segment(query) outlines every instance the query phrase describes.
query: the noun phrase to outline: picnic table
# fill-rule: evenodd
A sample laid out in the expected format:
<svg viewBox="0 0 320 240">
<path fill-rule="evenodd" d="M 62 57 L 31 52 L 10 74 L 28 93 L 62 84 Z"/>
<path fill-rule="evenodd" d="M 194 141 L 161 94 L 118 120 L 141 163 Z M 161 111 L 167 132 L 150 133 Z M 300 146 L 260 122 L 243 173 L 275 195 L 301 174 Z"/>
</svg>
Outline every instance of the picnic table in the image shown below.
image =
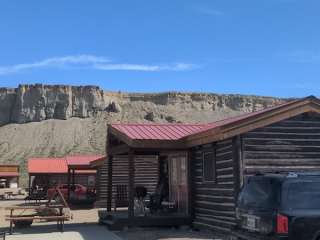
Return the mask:
<svg viewBox="0 0 320 240">
<path fill-rule="evenodd" d="M 6 215 L 6 221 L 10 221 L 10 227 L 9 232 L 11 236 L 13 229 L 13 222 L 15 225 L 20 222 L 31 222 L 31 225 L 35 221 L 57 221 L 57 227 L 62 233 L 64 230 L 64 222 L 70 220 L 70 215 L 65 213 L 63 210 L 66 209 L 70 209 L 64 198 L 60 190 L 57 190 L 58 195 L 62 198 L 62 204 L 56 203 L 57 204 L 51 203 L 51 199 L 49 199 L 48 203 L 44 205 L 28 206 L 13 206 L 7 207 L 4 209 L 10 211 L 10 215 Z M 32 211 L 32 214 L 24 214 L 28 211 Z M 19 214 L 13 214 L 18 213 Z"/>
<path fill-rule="evenodd" d="M 51 206 L 16 206 L 6 207 L 5 209 L 10 211 L 10 215 L 7 215 L 6 218 L 7 221 L 10 221 L 10 227 L 9 231 L 10 235 L 12 234 L 13 230 L 13 224 L 14 222 L 25 221 L 31 221 L 31 223 L 34 221 L 57 221 L 57 228 L 63 232 L 64 230 L 64 222 L 69 220 L 71 216 L 64 214 L 63 209 L 66 207 L 63 205 L 53 205 Z M 56 215 L 43 215 L 39 213 L 45 209 L 56 209 L 58 210 Z M 24 214 L 26 210 L 33 211 L 34 213 L 30 215 L 24 215 Z M 18 210 L 19 212 L 20 213 L 14 215 Z"/>
<path fill-rule="evenodd" d="M 20 195 L 22 195 L 22 190 L 19 188 L 4 188 L 0 189 L 0 198 L 3 199 L 10 199 L 15 196 Z"/>
</svg>

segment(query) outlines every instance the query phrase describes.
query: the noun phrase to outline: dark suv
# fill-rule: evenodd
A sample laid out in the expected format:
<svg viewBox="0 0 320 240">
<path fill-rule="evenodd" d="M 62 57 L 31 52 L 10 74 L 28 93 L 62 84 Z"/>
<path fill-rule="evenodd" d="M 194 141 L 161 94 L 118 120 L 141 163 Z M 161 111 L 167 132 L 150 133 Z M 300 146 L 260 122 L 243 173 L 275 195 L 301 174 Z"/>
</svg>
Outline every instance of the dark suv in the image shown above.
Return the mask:
<svg viewBox="0 0 320 240">
<path fill-rule="evenodd" d="M 269 174 L 252 176 L 247 178 L 243 187 L 239 194 L 236 211 L 236 226 L 233 230 L 231 239 L 236 239 L 257 240 L 261 239 L 272 240 L 320 240 L 320 172 L 316 173 L 300 173 L 278 174 Z"/>
</svg>

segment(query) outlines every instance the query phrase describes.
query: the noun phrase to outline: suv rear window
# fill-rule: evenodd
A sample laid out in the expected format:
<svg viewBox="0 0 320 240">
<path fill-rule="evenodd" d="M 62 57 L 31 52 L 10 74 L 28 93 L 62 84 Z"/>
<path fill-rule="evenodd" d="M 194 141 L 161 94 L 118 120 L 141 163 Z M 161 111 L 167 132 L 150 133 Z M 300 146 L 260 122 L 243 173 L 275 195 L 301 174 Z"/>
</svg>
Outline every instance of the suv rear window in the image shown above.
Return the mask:
<svg viewBox="0 0 320 240">
<path fill-rule="evenodd" d="M 279 188 L 278 187 L 278 183 L 270 179 L 265 179 L 249 178 L 245 185 L 240 193 L 239 197 L 238 206 L 246 208 L 246 207 L 250 208 L 254 207 L 255 208 L 260 208 L 267 209 L 274 208 L 277 202 L 277 196 L 278 196 L 277 192 Z"/>
<path fill-rule="evenodd" d="M 296 182 L 290 183 L 288 185 L 287 200 L 285 203 L 286 207 L 290 208 L 301 209 L 319 209 L 320 207 L 319 202 L 320 204 L 320 181 L 304 181 L 300 182 Z"/>
</svg>

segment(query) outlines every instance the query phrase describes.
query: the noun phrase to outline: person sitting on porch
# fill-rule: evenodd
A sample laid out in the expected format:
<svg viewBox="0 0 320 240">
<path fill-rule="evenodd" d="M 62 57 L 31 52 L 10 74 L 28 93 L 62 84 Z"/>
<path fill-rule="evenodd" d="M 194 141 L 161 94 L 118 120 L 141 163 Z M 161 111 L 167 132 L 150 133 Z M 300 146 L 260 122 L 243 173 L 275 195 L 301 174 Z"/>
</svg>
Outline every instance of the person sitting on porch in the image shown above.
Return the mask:
<svg viewBox="0 0 320 240">
<path fill-rule="evenodd" d="M 144 201 L 147 195 L 147 189 L 145 187 L 141 186 L 137 186 L 135 190 L 136 194 L 135 195 L 135 202 L 134 209 L 135 215 L 140 216 L 145 216 L 146 212 L 145 211 L 145 205 Z"/>
<path fill-rule="evenodd" d="M 165 176 L 160 179 L 154 194 L 150 196 L 150 201 L 149 208 L 151 213 L 155 213 L 156 212 L 162 208 L 162 204 L 161 203 L 166 200 L 167 202 L 169 199 L 169 188 L 168 177 Z"/>
</svg>

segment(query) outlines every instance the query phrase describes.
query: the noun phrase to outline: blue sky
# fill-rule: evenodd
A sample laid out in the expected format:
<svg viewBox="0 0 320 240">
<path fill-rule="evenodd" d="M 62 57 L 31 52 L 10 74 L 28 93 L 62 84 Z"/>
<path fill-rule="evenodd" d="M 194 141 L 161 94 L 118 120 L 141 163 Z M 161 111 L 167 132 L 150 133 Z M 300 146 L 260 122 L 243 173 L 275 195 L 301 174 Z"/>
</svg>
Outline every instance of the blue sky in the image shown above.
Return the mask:
<svg viewBox="0 0 320 240">
<path fill-rule="evenodd" d="M 57 0 L 53 1 L 33 0 L 24 1 L 14 0 L 1 0 L 0 8 L 0 86 L 15 87 L 19 84 L 41 83 L 50 84 L 96 85 L 106 90 L 144 92 L 180 91 L 252 94 L 289 97 L 312 95 L 320 95 L 320 13 L 320 2 L 315 0 L 241 0 L 163 0 L 159 1 L 141 0 L 96 0 L 91 1 L 77 0 Z"/>
</svg>

